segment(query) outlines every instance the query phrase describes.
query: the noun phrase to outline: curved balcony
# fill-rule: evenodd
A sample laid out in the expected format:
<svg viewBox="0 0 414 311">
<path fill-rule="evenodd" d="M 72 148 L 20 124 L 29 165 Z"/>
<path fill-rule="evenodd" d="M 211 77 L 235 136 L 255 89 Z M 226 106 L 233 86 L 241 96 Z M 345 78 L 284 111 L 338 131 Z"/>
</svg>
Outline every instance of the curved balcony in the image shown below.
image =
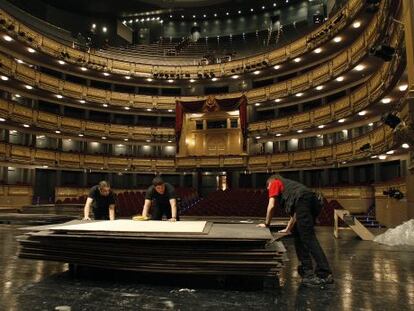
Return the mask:
<svg viewBox="0 0 414 311">
<path fill-rule="evenodd" d="M 207 96 L 182 96 L 178 97 L 158 96 L 149 96 L 108 91 L 104 90 L 80 85 L 55 78 L 18 63 L 13 59 L 2 55 L 0 59 L 2 65 L 0 69 L 3 73 L 14 77 L 22 82 L 39 87 L 39 89 L 67 96 L 77 100 L 82 99 L 101 104 L 104 103 L 116 107 L 123 107 L 127 106 L 131 108 L 142 109 L 174 109 L 176 100 L 187 101 L 203 100 Z M 385 11 L 381 10 L 364 31 L 363 35 L 352 44 L 349 48 L 327 63 L 298 77 L 269 86 L 250 90 L 245 93 L 250 103 L 278 98 L 301 92 L 325 82 L 341 74 L 349 69 L 365 56 L 371 46 L 379 36 L 381 31 L 385 25 Z M 217 95 L 217 98 L 226 98 L 241 97 L 242 91 L 233 93 Z"/>
<path fill-rule="evenodd" d="M 262 171 L 287 170 L 298 168 L 309 168 L 332 167 L 335 163 L 366 160 L 370 155 L 359 149 L 368 142 L 372 147 L 373 152 L 382 153 L 394 147 L 393 133 L 389 127 L 382 125 L 365 135 L 333 145 L 293 152 L 282 153 L 260 156 L 238 156 L 186 157 L 172 159 L 166 158 L 144 158 L 117 156 L 96 155 L 45 150 L 4 143 L 0 143 L 0 160 L 8 165 L 47 166 L 79 170 L 87 169 L 134 172 L 145 171 L 174 171 L 178 169 L 192 169 L 200 167 L 207 168 L 246 168 L 250 171 Z"/>
<path fill-rule="evenodd" d="M 0 11 L 0 19 L 4 19 L 4 25 L 9 29 L 13 29 L 16 35 L 34 48 L 39 49 L 53 57 L 59 59 L 64 55 L 68 56 L 68 60 L 75 62 L 81 61 L 89 64 L 90 66 L 108 69 L 110 72 L 124 74 L 129 73 L 143 73 L 151 75 L 158 71 L 169 72 L 184 72 L 195 78 L 199 72 L 213 72 L 217 76 L 221 76 L 226 73 L 231 74 L 251 64 L 262 64 L 264 61 L 267 65 L 272 66 L 310 51 L 330 39 L 347 25 L 350 20 L 356 15 L 363 5 L 363 0 L 349 0 L 342 10 L 335 15 L 328 21 L 312 32 L 300 39 L 282 48 L 270 52 L 240 60 L 232 61 L 224 64 L 220 64 L 201 66 L 195 66 L 153 65 L 130 61 L 122 61 L 115 58 L 104 57 L 80 51 L 66 45 L 64 45 L 55 40 L 48 38 L 24 25 L 3 10 Z"/>
<path fill-rule="evenodd" d="M 21 124 L 21 123 L 30 124 L 42 130 L 48 130 L 53 136 L 57 129 L 64 134 L 76 136 L 80 133 L 84 134 L 85 138 L 89 137 L 93 139 L 96 137 L 105 137 L 109 140 L 113 139 L 124 140 L 146 140 L 155 136 L 163 136 L 172 139 L 175 134 L 174 128 L 160 127 L 148 127 L 132 126 L 104 123 L 66 117 L 29 108 L 21 105 L 15 102 L 0 99 L 0 116 L 14 122 Z"/>
<path fill-rule="evenodd" d="M 394 58 L 393 62 L 388 62 L 383 64 L 380 69 L 358 88 L 350 94 L 331 103 L 302 113 L 298 113 L 291 116 L 263 121 L 249 123 L 248 130 L 254 135 L 269 135 L 273 137 L 275 133 L 282 134 L 287 134 L 294 131 L 307 129 L 315 131 L 320 131 L 317 126 L 325 126 L 330 123 L 351 116 L 377 102 L 386 94 L 399 77 L 395 76 L 401 73 L 401 67 L 405 64 L 401 58 Z M 402 33 L 400 30 L 398 38 L 400 42 L 393 42 L 398 46 L 402 41 Z"/>
</svg>

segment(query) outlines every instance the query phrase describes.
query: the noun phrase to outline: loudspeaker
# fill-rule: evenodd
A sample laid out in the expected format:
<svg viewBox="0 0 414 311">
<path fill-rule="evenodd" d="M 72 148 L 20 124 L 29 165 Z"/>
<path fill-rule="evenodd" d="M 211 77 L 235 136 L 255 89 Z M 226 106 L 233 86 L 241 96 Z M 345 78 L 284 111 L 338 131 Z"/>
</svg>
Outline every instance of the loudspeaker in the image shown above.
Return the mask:
<svg viewBox="0 0 414 311">
<path fill-rule="evenodd" d="M 370 54 L 377 57 L 382 59 L 387 62 L 392 60 L 392 59 L 395 54 L 396 50 L 393 48 L 389 46 L 385 45 L 380 45 L 370 49 Z"/>
<path fill-rule="evenodd" d="M 397 116 L 395 114 L 389 113 L 388 114 L 382 117 L 382 121 L 387 125 L 393 129 L 394 129 L 401 123 L 401 119 Z"/>
</svg>

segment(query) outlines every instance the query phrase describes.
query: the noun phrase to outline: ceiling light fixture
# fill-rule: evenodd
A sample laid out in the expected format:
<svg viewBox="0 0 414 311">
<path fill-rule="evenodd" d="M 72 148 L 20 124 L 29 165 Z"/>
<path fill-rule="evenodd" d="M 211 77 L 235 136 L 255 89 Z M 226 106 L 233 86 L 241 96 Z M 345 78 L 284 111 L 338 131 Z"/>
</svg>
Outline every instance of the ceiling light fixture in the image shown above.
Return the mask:
<svg viewBox="0 0 414 311">
<path fill-rule="evenodd" d="M 353 28 L 355 28 L 356 29 L 360 27 L 361 26 L 361 22 L 360 21 L 356 21 L 352 24 Z"/>
<path fill-rule="evenodd" d="M 402 90 L 402 92 L 407 90 L 408 89 L 408 85 L 407 84 L 403 84 L 398 87 L 401 92 Z"/>
<path fill-rule="evenodd" d="M 365 69 L 365 66 L 361 64 L 357 65 L 354 69 L 357 71 L 361 71 Z"/>
<path fill-rule="evenodd" d="M 6 35 L 4 35 L 3 38 L 5 41 L 9 42 L 13 40 L 10 36 Z"/>
</svg>

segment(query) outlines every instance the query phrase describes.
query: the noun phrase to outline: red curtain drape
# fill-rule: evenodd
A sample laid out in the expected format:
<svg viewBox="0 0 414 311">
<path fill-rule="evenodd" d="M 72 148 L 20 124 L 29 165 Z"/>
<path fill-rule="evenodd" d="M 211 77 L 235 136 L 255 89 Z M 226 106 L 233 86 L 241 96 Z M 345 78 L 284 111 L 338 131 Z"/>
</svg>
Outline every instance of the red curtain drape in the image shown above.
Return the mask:
<svg viewBox="0 0 414 311">
<path fill-rule="evenodd" d="M 208 112 L 209 107 L 206 106 L 206 103 L 212 103 L 212 109 L 216 109 L 226 111 L 230 111 L 239 110 L 241 128 L 243 137 L 243 150 L 246 151 L 247 125 L 247 99 L 245 95 L 238 98 L 217 99 L 210 97 L 206 100 L 200 101 L 187 102 L 177 101 L 176 104 L 176 124 L 175 128 L 176 136 L 176 146 L 177 154 L 179 151 L 179 143 L 182 129 L 184 113 L 189 113 Z"/>
</svg>

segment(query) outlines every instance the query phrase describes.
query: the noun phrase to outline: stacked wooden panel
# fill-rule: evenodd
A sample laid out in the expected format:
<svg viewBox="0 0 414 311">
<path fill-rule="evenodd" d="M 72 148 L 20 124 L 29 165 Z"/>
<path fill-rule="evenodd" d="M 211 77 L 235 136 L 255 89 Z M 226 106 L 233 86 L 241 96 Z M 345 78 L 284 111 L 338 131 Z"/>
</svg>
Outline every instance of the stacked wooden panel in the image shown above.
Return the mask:
<svg viewBox="0 0 414 311">
<path fill-rule="evenodd" d="M 133 232 L 60 230 L 54 226 L 45 226 L 28 228 L 28 232 L 18 238 L 20 245 L 19 257 L 25 258 L 65 262 L 82 266 L 127 270 L 145 272 L 192 274 L 254 276 L 277 276 L 282 266 L 282 257 L 285 250 L 281 242 L 274 241 L 273 237 L 268 229 L 257 228 L 254 224 L 219 224 L 207 223 L 205 229 L 198 233 L 148 232 Z M 80 221 L 73 221 L 72 224 Z"/>
</svg>

